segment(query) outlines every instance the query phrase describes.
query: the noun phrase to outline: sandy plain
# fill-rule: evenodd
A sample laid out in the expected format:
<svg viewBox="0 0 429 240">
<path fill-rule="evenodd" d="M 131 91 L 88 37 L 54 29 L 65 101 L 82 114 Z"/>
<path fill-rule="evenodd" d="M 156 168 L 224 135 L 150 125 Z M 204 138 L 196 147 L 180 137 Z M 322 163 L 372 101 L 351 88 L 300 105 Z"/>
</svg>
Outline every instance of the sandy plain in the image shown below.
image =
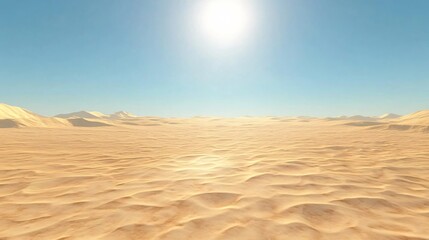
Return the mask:
<svg viewBox="0 0 429 240">
<path fill-rule="evenodd" d="M 209 118 L 172 119 L 152 118 L 141 118 L 111 126 L 94 127 L 10 128 L 0 129 L 0 239 L 240 239 L 246 240 L 309 239 L 335 240 L 342 239 L 410 240 L 429 239 L 429 134 L 423 131 L 378 128 L 369 124 L 352 124 L 342 121 L 290 118 L 241 118 L 231 119 Z"/>
</svg>

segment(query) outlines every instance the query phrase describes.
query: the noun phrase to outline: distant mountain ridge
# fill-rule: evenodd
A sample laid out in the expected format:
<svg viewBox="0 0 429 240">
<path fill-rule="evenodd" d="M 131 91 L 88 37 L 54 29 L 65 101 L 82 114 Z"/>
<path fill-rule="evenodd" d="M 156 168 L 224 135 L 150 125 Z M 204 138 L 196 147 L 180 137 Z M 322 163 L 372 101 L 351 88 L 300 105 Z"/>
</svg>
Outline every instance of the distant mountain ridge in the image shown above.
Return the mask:
<svg viewBox="0 0 429 240">
<path fill-rule="evenodd" d="M 102 116 L 95 112 L 89 114 L 85 113 L 80 113 L 87 118 L 79 117 L 71 119 L 67 119 L 55 117 L 46 117 L 32 112 L 23 108 L 18 107 L 9 105 L 8 104 L 0 103 L 0 128 L 10 128 L 33 127 L 73 127 L 91 127 L 106 126 L 110 126 L 111 124 L 105 122 L 97 121 L 93 121 L 86 119 L 89 117 L 99 115 L 97 116 Z"/>
<path fill-rule="evenodd" d="M 119 119 L 134 118 L 138 116 L 136 116 L 127 112 L 123 111 L 116 112 L 110 115 L 95 111 L 78 111 L 80 112 L 75 112 L 64 114 L 59 114 L 54 117 L 66 119 L 75 118 L 79 118 L 98 119 Z"/>
<path fill-rule="evenodd" d="M 78 111 L 80 112 L 75 112 L 64 114 L 59 114 L 54 117 L 63 118 L 88 118 L 93 119 L 104 118 L 108 116 L 104 114 L 99 112 L 93 111 Z"/>
<path fill-rule="evenodd" d="M 56 127 L 67 126 L 71 124 L 63 119 L 45 117 L 34 113 L 30 111 L 23 108 L 12 106 L 6 104 L 0 103 L 0 128 L 7 128 L 30 127 L 49 127 L 47 126 Z"/>
<path fill-rule="evenodd" d="M 109 116 L 110 118 L 117 119 L 135 118 L 137 117 L 137 116 L 127 112 L 123 111 L 119 111 L 119 112 L 114 113 Z"/>
<path fill-rule="evenodd" d="M 56 128 L 57 127 L 90 127 L 138 125 L 140 120 L 147 121 L 147 119 L 142 119 L 130 113 L 123 111 L 116 112 L 112 114 L 105 114 L 95 111 L 82 111 L 65 114 L 60 114 L 53 117 L 46 117 L 32 112 L 26 109 L 2 103 L 0 103 L 0 128 L 44 127 Z M 400 130 L 417 130 L 429 132 L 429 110 L 424 110 L 403 116 L 391 113 L 386 114 L 376 117 L 370 117 L 358 115 L 350 116 L 343 116 L 332 118 L 324 118 L 328 121 L 342 120 L 341 124 L 364 127 L 377 128 Z M 317 118 L 306 117 L 305 120 L 310 121 Z M 275 119 L 283 121 L 280 117 Z M 146 122 L 144 126 L 148 126 Z"/>
<path fill-rule="evenodd" d="M 366 116 L 358 115 L 348 116 L 330 117 L 326 119 L 331 120 L 346 120 L 365 121 L 375 121 L 392 119 L 396 119 L 401 117 L 401 115 L 399 115 L 391 113 L 387 113 L 380 116 Z"/>
<path fill-rule="evenodd" d="M 382 115 L 378 118 L 383 119 L 394 119 L 399 118 L 402 116 L 397 114 L 392 113 L 388 113 L 383 115 Z"/>
</svg>

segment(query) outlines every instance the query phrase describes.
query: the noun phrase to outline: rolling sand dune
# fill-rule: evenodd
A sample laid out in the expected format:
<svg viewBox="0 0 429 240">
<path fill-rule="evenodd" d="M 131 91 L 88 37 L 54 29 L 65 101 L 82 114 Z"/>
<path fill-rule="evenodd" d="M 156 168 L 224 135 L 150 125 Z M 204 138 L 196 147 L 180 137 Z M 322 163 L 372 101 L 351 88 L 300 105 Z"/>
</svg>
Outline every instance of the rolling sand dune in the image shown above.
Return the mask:
<svg viewBox="0 0 429 240">
<path fill-rule="evenodd" d="M 421 111 L 411 114 L 400 117 L 396 117 L 384 118 L 372 125 L 376 128 L 388 130 L 411 131 L 429 132 L 429 110 L 424 110 L 426 111 Z"/>
<path fill-rule="evenodd" d="M 76 112 L 65 114 L 60 114 L 55 116 L 55 117 L 68 119 L 73 118 L 77 118 L 96 119 L 126 119 L 138 117 L 130 113 L 124 111 L 120 111 L 109 115 L 94 111 L 79 111 L 81 112 Z"/>
<path fill-rule="evenodd" d="M 404 116 L 399 119 L 400 122 L 405 124 L 416 125 L 429 125 L 429 110 L 425 110 Z"/>
<path fill-rule="evenodd" d="M 67 118 L 81 118 L 96 119 L 105 118 L 109 116 L 102 113 L 94 111 L 79 111 L 81 112 L 76 112 L 65 114 L 59 114 L 54 117 L 69 119 Z"/>
<path fill-rule="evenodd" d="M 372 117 L 357 115 L 352 116 L 348 116 L 332 117 L 326 118 L 326 120 L 348 120 L 352 121 L 371 122 L 383 121 L 387 120 L 387 121 L 400 118 L 402 116 L 392 113 L 388 113 L 377 117 Z"/>
<path fill-rule="evenodd" d="M 178 119 L 144 118 L 122 120 L 109 127 L 85 128 L 78 127 L 1 129 L 0 160 L 0 239 L 256 239 L 313 239 L 332 240 L 343 239 L 410 240 L 429 239 L 429 134 L 413 131 L 392 131 L 338 124 L 335 120 L 268 118 L 238 118 L 234 119 L 202 118 Z"/>
<path fill-rule="evenodd" d="M 120 111 L 115 113 L 114 113 L 110 115 L 109 114 L 109 118 L 114 119 L 125 119 L 134 118 L 138 117 L 130 113 L 124 111 Z"/>
<path fill-rule="evenodd" d="M 327 118 L 327 120 L 344 120 L 361 121 L 376 121 L 381 119 L 377 117 L 370 117 L 358 115 L 354 115 L 356 116 L 343 116 L 331 118 Z"/>
<path fill-rule="evenodd" d="M 0 104 L 0 128 L 8 128 L 31 127 L 62 127 L 71 125 L 67 120 L 56 118 L 50 118 L 41 116 L 37 114 L 31 112 L 25 109 L 4 104 Z"/>
<path fill-rule="evenodd" d="M 396 119 L 401 117 L 402 116 L 397 114 L 391 113 L 386 113 L 388 114 L 381 115 L 379 118 L 383 120 L 390 119 Z"/>
<path fill-rule="evenodd" d="M 69 121 L 73 126 L 78 127 L 99 127 L 106 126 L 110 126 L 112 125 L 105 122 L 97 121 L 93 121 L 83 118 L 71 118 L 73 119 L 68 119 L 68 123 Z"/>
<path fill-rule="evenodd" d="M 0 118 L 3 119 L 17 119 L 21 118 L 32 119 L 36 119 L 40 116 L 33 113 L 25 109 L 13 106 L 8 105 L 3 103 L 0 103 Z"/>
<path fill-rule="evenodd" d="M 57 115 L 60 117 L 44 117 L 19 107 L 12 106 L 5 104 L 0 104 L 0 128 L 23 128 L 30 127 L 47 128 L 70 127 L 93 127 L 110 126 L 116 123 L 112 122 L 106 122 L 106 119 L 102 119 L 105 115 L 101 113 L 95 112 L 87 112 L 83 111 L 81 112 L 75 113 L 64 115 Z"/>
</svg>

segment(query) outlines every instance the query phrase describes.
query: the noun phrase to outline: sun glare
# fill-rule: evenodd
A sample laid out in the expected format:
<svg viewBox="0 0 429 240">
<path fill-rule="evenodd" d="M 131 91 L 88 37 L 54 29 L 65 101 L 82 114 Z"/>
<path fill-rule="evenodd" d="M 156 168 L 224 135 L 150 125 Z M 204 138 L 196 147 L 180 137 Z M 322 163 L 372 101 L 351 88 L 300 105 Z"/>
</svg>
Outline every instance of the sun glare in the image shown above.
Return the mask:
<svg viewBox="0 0 429 240">
<path fill-rule="evenodd" d="M 250 4 L 248 0 L 202 0 L 197 11 L 197 21 L 199 29 L 207 40 L 219 46 L 232 46 L 243 42 L 250 32 L 253 18 Z"/>
</svg>

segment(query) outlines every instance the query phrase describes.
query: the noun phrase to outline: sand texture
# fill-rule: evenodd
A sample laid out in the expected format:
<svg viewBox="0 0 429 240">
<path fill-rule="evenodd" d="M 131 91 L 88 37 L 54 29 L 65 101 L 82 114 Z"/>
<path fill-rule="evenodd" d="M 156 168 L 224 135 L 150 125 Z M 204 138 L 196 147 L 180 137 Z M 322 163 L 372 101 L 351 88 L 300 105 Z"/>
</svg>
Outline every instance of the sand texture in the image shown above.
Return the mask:
<svg viewBox="0 0 429 240">
<path fill-rule="evenodd" d="M 231 119 L 199 118 L 183 119 L 137 118 L 117 121 L 107 126 L 94 127 L 10 128 L 0 129 L 0 239 L 205 239 L 271 240 L 284 239 L 347 239 L 406 240 L 429 239 L 429 134 L 418 130 L 393 130 L 370 124 L 351 124 L 343 121 L 291 118 L 243 118 Z M 408 118 L 395 121 L 410 121 Z"/>
</svg>

